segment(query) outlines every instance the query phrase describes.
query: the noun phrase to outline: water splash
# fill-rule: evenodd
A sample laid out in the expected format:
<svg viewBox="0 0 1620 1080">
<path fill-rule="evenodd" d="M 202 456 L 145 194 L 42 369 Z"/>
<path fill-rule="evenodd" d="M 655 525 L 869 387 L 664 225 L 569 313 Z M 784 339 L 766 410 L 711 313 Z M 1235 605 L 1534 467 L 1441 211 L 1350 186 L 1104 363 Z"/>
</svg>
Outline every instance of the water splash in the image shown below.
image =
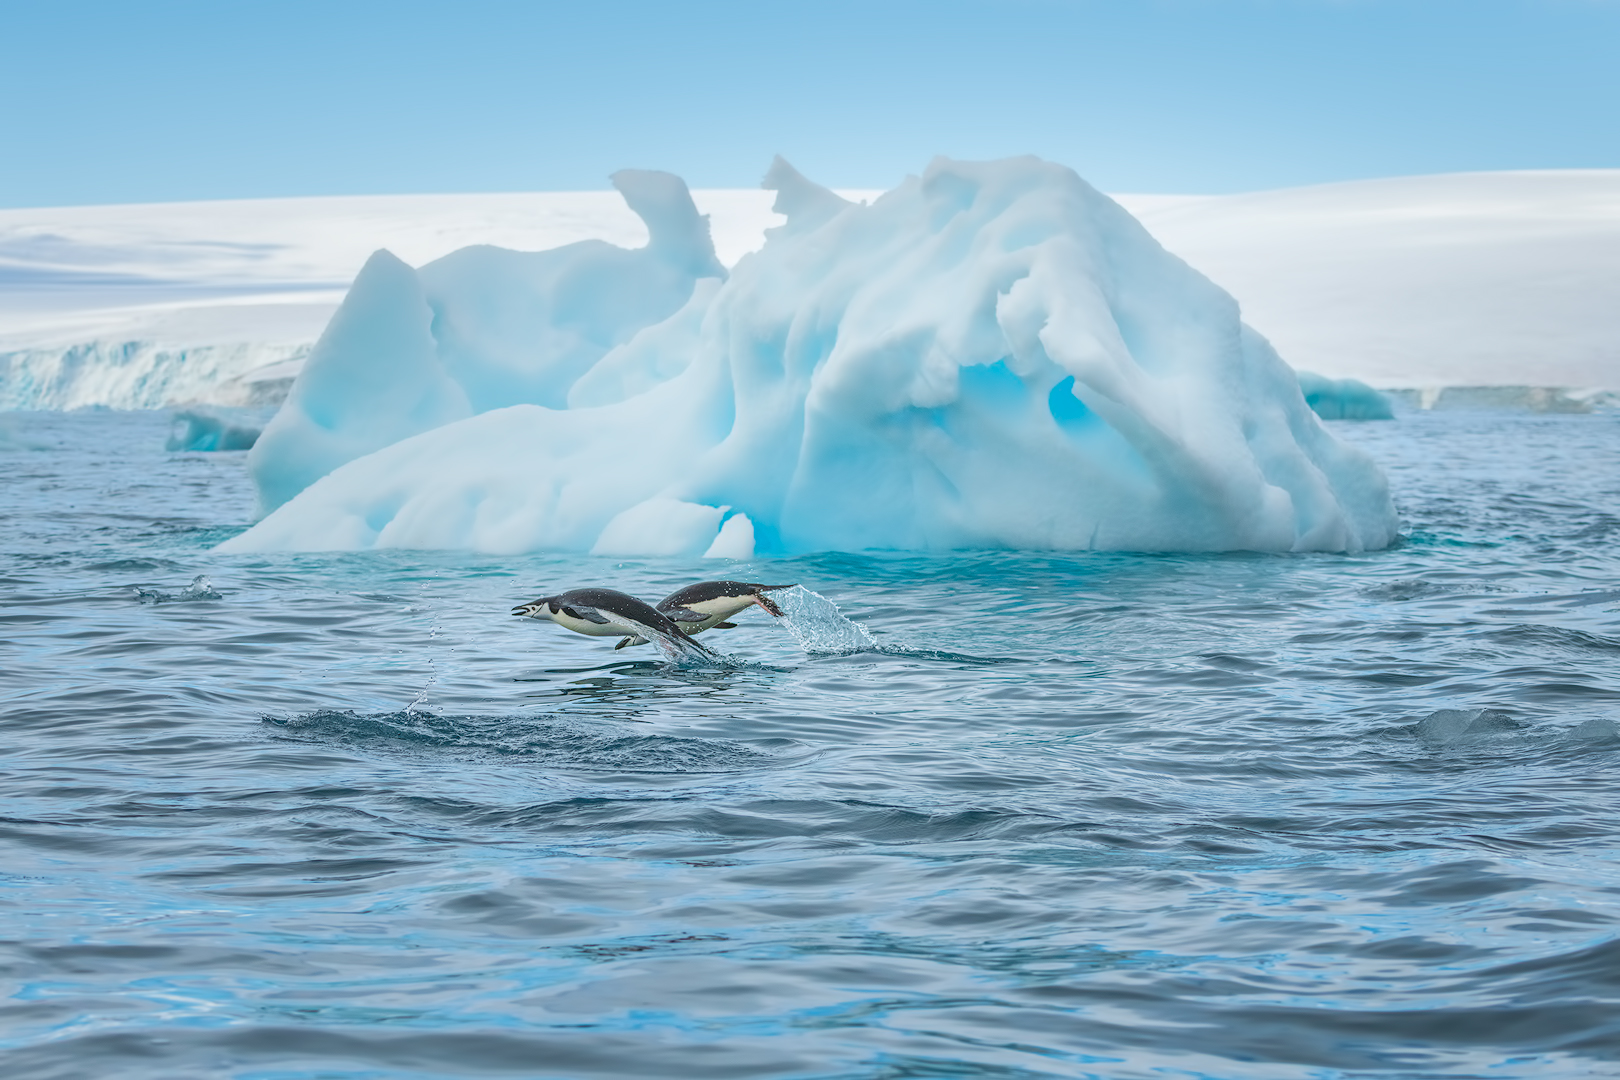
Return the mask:
<svg viewBox="0 0 1620 1080">
<path fill-rule="evenodd" d="M 783 612 L 781 623 L 808 654 L 842 654 L 880 650 L 880 644 L 864 626 L 845 617 L 831 600 L 801 585 L 794 586 L 773 594 L 773 598 Z"/>
<path fill-rule="evenodd" d="M 870 653 L 911 659 L 973 665 L 991 665 L 1022 662 L 1018 657 L 972 655 L 939 649 L 931 645 L 898 640 L 879 641 L 865 626 L 844 616 L 833 601 L 799 584 L 773 595 L 784 616 L 779 620 L 806 653 L 812 656 L 843 656 L 861 653 Z"/>
<path fill-rule="evenodd" d="M 406 715 L 415 714 L 425 702 L 430 691 L 438 680 L 438 672 L 437 659 L 432 647 L 439 635 L 440 623 L 436 620 L 430 625 L 428 639 L 430 648 L 427 660 L 429 668 L 427 678 L 406 708 Z"/>
<path fill-rule="evenodd" d="M 189 586 L 174 593 L 170 593 L 155 589 L 149 589 L 137 586 L 135 590 L 137 600 L 144 604 L 158 604 L 180 602 L 189 602 L 222 599 L 222 594 L 214 589 L 209 578 L 205 575 L 196 575 Z"/>
<path fill-rule="evenodd" d="M 666 662 L 671 666 L 679 668 L 698 668 L 735 665 L 737 661 L 723 653 L 706 647 L 700 649 L 697 642 L 681 643 L 670 640 L 655 638 L 653 643 L 663 655 Z"/>
</svg>

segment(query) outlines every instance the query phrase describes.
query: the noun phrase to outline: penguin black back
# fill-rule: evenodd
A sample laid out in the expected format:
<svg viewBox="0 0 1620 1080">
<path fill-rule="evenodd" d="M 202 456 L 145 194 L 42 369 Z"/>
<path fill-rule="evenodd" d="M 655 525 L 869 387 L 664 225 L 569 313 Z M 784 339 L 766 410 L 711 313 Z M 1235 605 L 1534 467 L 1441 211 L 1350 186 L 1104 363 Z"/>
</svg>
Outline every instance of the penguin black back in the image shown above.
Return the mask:
<svg viewBox="0 0 1620 1080">
<path fill-rule="evenodd" d="M 735 598 L 750 597 L 772 615 L 780 617 L 783 612 L 763 595 L 770 591 L 791 588 L 793 584 L 775 585 L 726 580 L 700 582 L 687 586 L 669 595 L 659 602 L 658 607 L 666 611 L 672 608 L 681 608 L 723 598 Z"/>
</svg>

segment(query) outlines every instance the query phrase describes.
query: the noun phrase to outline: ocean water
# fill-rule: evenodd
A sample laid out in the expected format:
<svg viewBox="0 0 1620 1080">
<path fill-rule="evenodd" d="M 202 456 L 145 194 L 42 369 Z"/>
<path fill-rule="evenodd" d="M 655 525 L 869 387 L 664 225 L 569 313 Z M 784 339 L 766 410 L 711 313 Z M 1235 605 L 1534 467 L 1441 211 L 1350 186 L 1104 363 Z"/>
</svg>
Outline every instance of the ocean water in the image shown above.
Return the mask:
<svg viewBox="0 0 1620 1080">
<path fill-rule="evenodd" d="M 729 564 L 419 553 L 218 557 L 209 550 L 252 513 L 240 454 L 165 453 L 166 414 L 0 414 L 0 1075 L 8 1078 L 1191 1077 L 1606 1077 L 1620 1075 L 1620 417 L 1455 412 L 1335 428 L 1385 463 L 1406 534 L 1394 550 L 1355 556 L 1056 554 L 830 555 Z M 802 586 L 782 623 L 754 609 L 703 639 L 733 658 L 721 667 L 684 667 L 507 614 L 513 604 L 566 587 L 605 583 L 648 598 L 720 574 Z"/>
</svg>

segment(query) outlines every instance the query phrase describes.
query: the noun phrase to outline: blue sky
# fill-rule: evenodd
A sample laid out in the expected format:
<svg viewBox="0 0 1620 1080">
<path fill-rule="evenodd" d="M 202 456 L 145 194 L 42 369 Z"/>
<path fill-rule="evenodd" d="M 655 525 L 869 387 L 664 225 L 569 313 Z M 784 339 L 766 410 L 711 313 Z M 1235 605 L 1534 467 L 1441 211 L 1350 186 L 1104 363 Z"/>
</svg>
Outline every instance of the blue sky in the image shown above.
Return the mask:
<svg viewBox="0 0 1620 1080">
<path fill-rule="evenodd" d="M 608 172 L 623 166 L 669 168 L 699 187 L 752 186 L 778 151 L 814 178 L 838 187 L 888 187 L 938 153 L 967 158 L 1033 153 L 1073 166 L 1105 191 L 1226 192 L 1380 176 L 1490 169 L 1620 167 L 1620 0 L 878 0 L 517 3 L 500 0 L 277 0 L 225 2 L 0 0 L 0 207 L 291 195 L 605 188 Z"/>
</svg>

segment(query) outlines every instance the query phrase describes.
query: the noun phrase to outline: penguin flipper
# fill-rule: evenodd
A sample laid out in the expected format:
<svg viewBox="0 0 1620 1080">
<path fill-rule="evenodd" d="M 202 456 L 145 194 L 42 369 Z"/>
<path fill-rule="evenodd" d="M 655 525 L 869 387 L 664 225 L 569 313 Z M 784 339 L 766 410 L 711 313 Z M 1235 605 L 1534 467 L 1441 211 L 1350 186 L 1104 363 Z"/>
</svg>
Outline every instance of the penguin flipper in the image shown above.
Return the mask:
<svg viewBox="0 0 1620 1080">
<path fill-rule="evenodd" d="M 699 612 L 684 608 L 677 607 L 664 612 L 672 621 L 678 624 L 696 622 L 702 622 L 707 616 Z"/>
<path fill-rule="evenodd" d="M 711 629 L 729 629 L 736 628 L 738 624 L 727 621 L 723 621 L 715 624 Z"/>
<path fill-rule="evenodd" d="M 640 645 L 648 643 L 648 639 L 643 637 L 633 635 L 622 638 L 614 647 L 617 650 L 632 646 Z"/>
<path fill-rule="evenodd" d="M 597 624 L 608 624 L 611 620 L 600 613 L 596 608 L 583 606 L 575 607 L 564 606 L 561 610 L 565 614 L 578 620 Z"/>
</svg>

